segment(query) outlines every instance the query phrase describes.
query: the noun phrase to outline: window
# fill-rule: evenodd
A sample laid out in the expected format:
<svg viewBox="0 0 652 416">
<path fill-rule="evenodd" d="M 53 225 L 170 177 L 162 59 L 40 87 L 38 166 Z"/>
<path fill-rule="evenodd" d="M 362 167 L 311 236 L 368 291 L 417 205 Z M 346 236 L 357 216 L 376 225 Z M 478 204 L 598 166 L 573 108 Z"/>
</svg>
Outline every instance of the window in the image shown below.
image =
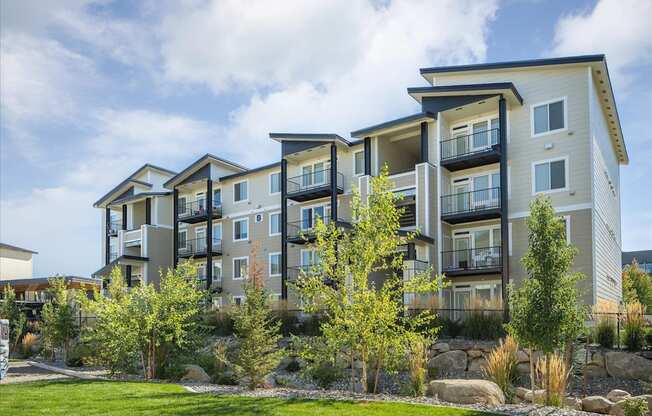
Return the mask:
<svg viewBox="0 0 652 416">
<path fill-rule="evenodd" d="M 179 230 L 178 235 L 178 249 L 181 250 L 185 250 L 187 245 L 187 230 Z"/>
<path fill-rule="evenodd" d="M 330 205 L 323 205 L 321 206 L 317 206 L 306 208 L 302 208 L 302 214 L 301 229 L 305 231 L 313 228 L 316 224 L 319 217 L 326 223 L 328 223 L 330 215 Z"/>
<path fill-rule="evenodd" d="M 533 193 L 546 192 L 561 190 L 565 190 L 567 186 L 567 176 L 566 159 L 546 161 L 533 164 L 533 174 L 534 178 L 533 185 Z"/>
<path fill-rule="evenodd" d="M 234 186 L 234 202 L 236 203 L 246 201 L 248 200 L 248 184 L 247 180 L 242 182 L 236 183 L 232 186 Z"/>
<path fill-rule="evenodd" d="M 531 115 L 532 121 L 532 132 L 533 136 L 541 135 L 565 129 L 565 98 L 561 98 L 553 101 L 532 106 L 532 111 Z"/>
<path fill-rule="evenodd" d="M 278 213 L 270 213 L 269 216 L 269 236 L 273 236 L 281 234 L 281 213 L 276 212 Z"/>
<path fill-rule="evenodd" d="M 178 206 L 177 211 L 178 209 L 178 215 L 181 216 L 186 214 L 187 201 L 186 197 L 179 197 L 178 200 Z"/>
<path fill-rule="evenodd" d="M 302 167 L 302 187 L 309 187 L 317 185 L 322 185 L 327 181 L 329 162 L 318 162 L 313 164 Z"/>
<path fill-rule="evenodd" d="M 220 207 L 221 205 L 221 189 L 215 189 L 213 192 L 213 207 Z"/>
<path fill-rule="evenodd" d="M 270 253 L 269 256 L 269 276 L 271 277 L 276 276 L 280 276 L 281 274 L 281 253 Z"/>
<path fill-rule="evenodd" d="M 305 269 L 309 269 L 312 265 L 319 264 L 320 260 L 318 253 L 314 250 L 309 249 L 307 250 L 301 250 L 301 266 Z"/>
<path fill-rule="evenodd" d="M 365 158 L 364 151 L 356 151 L 358 152 L 354 152 L 353 156 L 354 160 L 354 175 L 363 175 L 365 171 Z"/>
<path fill-rule="evenodd" d="M 244 304 L 245 298 L 244 296 L 233 296 L 233 304 L 237 306 L 240 306 Z"/>
<path fill-rule="evenodd" d="M 233 280 L 240 280 L 248 278 L 248 257 L 233 258 Z"/>
<path fill-rule="evenodd" d="M 215 243 L 216 242 L 220 242 L 221 239 L 222 241 L 222 224 L 220 223 L 217 223 L 213 224 L 213 230 L 212 230 L 214 245 Z"/>
<path fill-rule="evenodd" d="M 222 279 L 222 262 L 220 261 L 213 261 L 213 265 L 212 280 L 215 281 L 221 281 Z"/>
<path fill-rule="evenodd" d="M 197 193 L 196 194 L 196 206 L 193 208 L 198 211 L 194 213 L 192 214 L 202 213 L 206 207 L 206 202 L 205 193 L 203 192 L 199 192 Z"/>
<path fill-rule="evenodd" d="M 271 173 L 269 176 L 269 187 L 270 191 L 269 192 L 271 195 L 276 194 L 281 192 L 281 176 L 280 172 L 275 172 L 277 173 Z"/>
<path fill-rule="evenodd" d="M 248 239 L 248 218 L 242 218 L 244 219 L 234 220 L 233 223 L 233 241 L 243 241 Z"/>
</svg>

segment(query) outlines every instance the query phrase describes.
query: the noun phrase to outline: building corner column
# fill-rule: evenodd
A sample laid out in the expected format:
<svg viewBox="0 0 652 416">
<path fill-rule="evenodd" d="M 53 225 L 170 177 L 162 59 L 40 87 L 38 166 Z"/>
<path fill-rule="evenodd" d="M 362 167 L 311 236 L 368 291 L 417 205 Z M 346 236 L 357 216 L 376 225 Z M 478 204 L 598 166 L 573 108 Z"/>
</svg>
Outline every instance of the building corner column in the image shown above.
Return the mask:
<svg viewBox="0 0 652 416">
<path fill-rule="evenodd" d="M 365 137 L 364 140 L 364 173 L 367 177 L 371 175 L 371 138 L 369 137 Z"/>
<path fill-rule="evenodd" d="M 104 235 L 105 241 L 105 265 L 108 265 L 110 262 L 110 235 L 111 219 L 110 208 L 106 206 L 105 211 L 105 237 Z"/>
<path fill-rule="evenodd" d="M 207 214 L 207 224 L 206 231 L 207 245 L 206 268 L 206 289 L 210 290 L 212 283 L 212 263 L 213 241 L 213 226 L 212 222 L 213 218 L 213 183 L 211 179 L 207 179 L 207 194 L 206 198 Z"/>
<path fill-rule="evenodd" d="M 420 153 L 421 151 L 420 159 L 420 163 L 425 163 L 429 161 L 428 154 L 428 123 L 425 121 L 420 123 Z"/>
<path fill-rule="evenodd" d="M 501 277 L 502 297 L 504 313 L 504 320 L 509 322 L 509 295 L 508 291 L 509 277 L 509 234 L 508 229 L 509 225 L 508 208 L 508 186 L 507 181 L 508 153 L 506 137 L 507 124 L 506 117 L 506 99 L 501 95 L 499 99 L 499 135 L 500 157 L 500 183 L 501 189 L 500 193 L 501 205 L 501 254 L 502 272 Z"/>
<path fill-rule="evenodd" d="M 152 224 L 151 205 L 151 197 L 150 199 L 149 197 L 145 199 L 145 222 L 148 226 Z"/>
<path fill-rule="evenodd" d="M 284 157 L 281 161 L 281 247 L 282 251 L 281 256 L 281 298 L 286 301 L 288 297 L 287 282 L 287 274 L 288 268 L 287 259 L 288 255 L 287 234 L 287 161 Z"/>
<path fill-rule="evenodd" d="M 173 191 L 173 268 L 176 268 L 178 263 L 178 233 L 179 229 L 178 222 L 178 189 L 175 187 Z"/>
</svg>

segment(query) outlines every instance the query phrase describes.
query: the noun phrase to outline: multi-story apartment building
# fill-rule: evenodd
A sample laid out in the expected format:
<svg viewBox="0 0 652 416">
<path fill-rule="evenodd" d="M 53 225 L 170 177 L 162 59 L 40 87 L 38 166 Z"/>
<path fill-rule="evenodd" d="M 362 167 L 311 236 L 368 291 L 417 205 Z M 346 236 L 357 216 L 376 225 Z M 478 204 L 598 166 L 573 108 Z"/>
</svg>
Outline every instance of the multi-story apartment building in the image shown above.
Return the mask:
<svg viewBox="0 0 652 416">
<path fill-rule="evenodd" d="M 270 292 L 294 302 L 287 283 L 318 259 L 311 245 L 311 230 L 318 216 L 346 228 L 351 225 L 350 201 L 354 185 L 364 197 L 369 191 L 370 178 L 387 164 L 395 192 L 404 194 L 405 214 L 401 221 L 402 231 L 419 230 L 417 239 L 405 247 L 404 277 L 409 278 L 409 271 L 430 267 L 446 275 L 452 284 L 437 295 L 441 307 L 465 308 L 475 301 L 503 300 L 508 282 L 518 283 L 527 276 L 519 260 L 527 249 L 527 219 L 531 200 L 541 193 L 549 196 L 557 213 L 565 220 L 568 240 L 579 249 L 573 268 L 588 277 L 580 284 L 585 303 L 616 302 L 620 300 L 620 165 L 629 163 L 604 55 L 420 69 L 429 86 L 408 88 L 408 92 L 422 107 L 418 113 L 351 132 L 351 140 L 335 134 L 270 133 L 270 138 L 281 143 L 281 161 L 252 170 L 208 154 L 163 184 L 172 194 L 175 216 L 168 219 L 176 242 L 168 248 L 172 264 L 189 257 L 202 259 L 201 277 L 214 291 L 217 303 L 242 301 L 241 283 L 248 273 L 254 244 L 257 262 L 263 265 Z M 118 195 L 127 189 L 124 182 L 95 205 L 109 208 L 122 205 Z M 383 275 L 369 277 L 380 285 Z"/>
</svg>

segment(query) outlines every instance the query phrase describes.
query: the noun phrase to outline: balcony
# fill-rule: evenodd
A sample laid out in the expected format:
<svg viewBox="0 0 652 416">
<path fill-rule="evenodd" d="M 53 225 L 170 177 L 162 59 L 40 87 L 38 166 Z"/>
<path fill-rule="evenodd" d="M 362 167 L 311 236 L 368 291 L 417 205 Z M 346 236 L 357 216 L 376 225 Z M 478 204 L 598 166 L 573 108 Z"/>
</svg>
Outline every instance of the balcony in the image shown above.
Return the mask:
<svg viewBox="0 0 652 416">
<path fill-rule="evenodd" d="M 111 237 L 117 237 L 118 233 L 118 231 L 122 229 L 122 222 L 120 221 L 113 221 L 109 223 L 107 230 L 107 235 Z"/>
<path fill-rule="evenodd" d="M 287 179 L 287 197 L 295 201 L 300 202 L 308 201 L 329 196 L 331 195 L 331 169 L 324 169 L 293 177 Z M 337 178 L 336 189 L 337 194 L 343 194 L 343 174 L 337 171 L 336 178 Z"/>
<path fill-rule="evenodd" d="M 206 270 L 201 266 L 198 270 L 198 286 L 201 290 L 206 289 L 210 290 L 211 293 L 222 293 L 223 289 L 222 284 L 222 280 L 221 276 L 213 276 L 211 283 L 210 288 L 208 288 Z"/>
<path fill-rule="evenodd" d="M 405 259 L 403 265 L 402 272 L 402 276 L 404 281 L 410 280 L 414 277 L 427 271 L 432 266 L 428 262 L 420 260 L 413 260 Z"/>
<path fill-rule="evenodd" d="M 198 258 L 206 257 L 208 253 L 208 249 L 207 238 L 199 238 L 188 240 L 184 242 L 180 242 L 178 249 L 178 256 L 181 258 L 193 257 Z M 220 239 L 213 239 L 212 248 L 212 255 L 222 255 L 222 244 Z"/>
<path fill-rule="evenodd" d="M 207 202 L 206 199 L 199 199 L 197 200 L 178 205 L 177 217 L 179 221 L 191 224 L 206 221 L 208 216 Z M 217 201 L 214 201 L 213 206 L 213 218 L 222 218 L 222 210 L 221 203 Z"/>
<path fill-rule="evenodd" d="M 319 272 L 314 269 L 314 265 L 298 265 L 300 266 L 288 267 L 287 272 L 287 280 L 290 282 L 298 282 L 302 276 L 313 276 L 318 274 Z M 333 281 L 327 278 L 323 279 L 324 284 L 329 286 L 333 285 Z"/>
<path fill-rule="evenodd" d="M 442 270 L 448 277 L 455 276 L 486 274 L 500 274 L 502 271 L 502 264 L 501 247 L 488 247 L 460 250 L 446 251 L 442 252 Z"/>
<path fill-rule="evenodd" d="M 141 227 L 137 229 L 129 230 L 124 232 L 124 236 L 123 239 L 125 248 L 133 247 L 137 247 L 141 246 L 142 240 L 142 232 Z"/>
<path fill-rule="evenodd" d="M 304 220 L 288 222 L 287 227 L 287 242 L 294 244 L 306 244 L 314 242 L 316 238 L 315 233 L 316 219 L 306 218 Z M 336 227 L 341 228 L 351 228 L 350 221 L 343 219 L 338 219 L 335 223 Z M 330 217 L 321 217 L 322 221 L 327 225 L 333 221 Z"/>
<path fill-rule="evenodd" d="M 396 204 L 396 207 L 403 210 L 399 219 L 400 229 L 412 229 L 416 228 L 417 224 L 416 219 L 416 199 L 415 195 L 408 195 Z"/>
<path fill-rule="evenodd" d="M 500 187 L 482 189 L 473 191 L 441 196 L 441 220 L 451 224 L 456 224 L 466 222 L 483 220 L 499 218 L 501 214 L 501 198 Z"/>
<path fill-rule="evenodd" d="M 499 128 L 476 132 L 468 135 L 458 136 L 452 139 L 445 140 L 441 142 L 441 166 L 451 171 L 456 171 L 499 162 L 500 158 L 500 141 Z"/>
</svg>

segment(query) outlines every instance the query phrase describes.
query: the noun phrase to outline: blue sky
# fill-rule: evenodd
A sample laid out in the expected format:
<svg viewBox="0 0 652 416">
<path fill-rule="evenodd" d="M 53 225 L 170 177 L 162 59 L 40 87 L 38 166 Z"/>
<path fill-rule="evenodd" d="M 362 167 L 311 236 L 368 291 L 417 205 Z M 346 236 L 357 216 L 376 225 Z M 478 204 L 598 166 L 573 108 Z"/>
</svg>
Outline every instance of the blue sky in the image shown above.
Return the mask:
<svg viewBox="0 0 652 416">
<path fill-rule="evenodd" d="M 419 67 L 595 53 L 606 53 L 631 163 L 621 169 L 623 250 L 652 249 L 652 218 L 649 180 L 652 176 L 652 133 L 646 122 L 652 115 L 652 3 L 648 0 L 550 1 L 520 0 L 363 1 L 333 0 L 322 2 L 289 1 L 281 2 L 225 0 L 150 1 L 68 0 L 50 2 L 30 1 L 0 2 L 0 241 L 37 250 L 35 275 L 66 274 L 88 275 L 100 266 L 100 213 L 92 207 L 93 201 L 146 161 L 178 171 L 204 153 L 214 153 L 252 167 L 276 160 L 280 149 L 266 137 L 269 131 L 308 131 L 335 132 L 345 136 L 355 129 L 414 112 L 419 107 L 405 92 L 408 86 L 425 85 L 418 72 Z"/>
</svg>

